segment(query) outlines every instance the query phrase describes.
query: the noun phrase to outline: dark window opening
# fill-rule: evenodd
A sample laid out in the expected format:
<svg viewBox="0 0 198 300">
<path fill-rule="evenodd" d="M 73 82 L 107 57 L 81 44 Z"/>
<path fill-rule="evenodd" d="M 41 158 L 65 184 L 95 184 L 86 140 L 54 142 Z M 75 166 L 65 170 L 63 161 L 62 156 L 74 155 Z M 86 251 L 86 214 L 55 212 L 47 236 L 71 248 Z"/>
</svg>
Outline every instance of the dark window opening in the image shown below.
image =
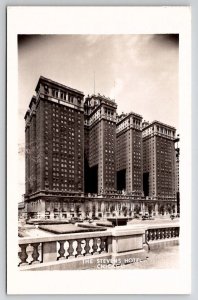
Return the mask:
<svg viewBox="0 0 198 300">
<path fill-rule="evenodd" d="M 148 196 L 149 196 L 149 172 L 147 172 L 143 174 L 143 189 L 145 197 Z"/>
<path fill-rule="evenodd" d="M 85 189 L 85 193 L 98 193 L 98 165 L 91 167 L 91 168 L 89 167 L 87 159 L 85 157 Z"/>
<path fill-rule="evenodd" d="M 126 190 L 126 169 L 124 169 L 117 172 L 117 190 L 122 191 L 122 190 Z"/>
</svg>

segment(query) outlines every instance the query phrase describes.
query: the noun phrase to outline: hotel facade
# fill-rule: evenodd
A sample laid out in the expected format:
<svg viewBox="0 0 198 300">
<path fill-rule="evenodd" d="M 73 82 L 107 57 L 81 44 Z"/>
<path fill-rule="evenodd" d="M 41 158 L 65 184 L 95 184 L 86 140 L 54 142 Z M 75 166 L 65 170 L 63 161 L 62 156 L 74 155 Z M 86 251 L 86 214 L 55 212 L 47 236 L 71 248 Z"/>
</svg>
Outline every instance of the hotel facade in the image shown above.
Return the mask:
<svg viewBox="0 0 198 300">
<path fill-rule="evenodd" d="M 41 76 L 35 89 L 36 94 L 31 100 L 25 116 L 25 188 L 24 203 L 27 218 L 47 218 L 96 217 L 105 218 L 113 215 L 130 216 L 139 213 L 143 214 L 148 211 L 153 215 L 177 212 L 175 173 L 175 128 L 169 126 L 156 121 L 150 124 L 142 122 L 142 116 L 132 113 L 118 115 L 116 101 L 101 95 L 89 95 L 85 98 L 84 93 Z"/>
</svg>

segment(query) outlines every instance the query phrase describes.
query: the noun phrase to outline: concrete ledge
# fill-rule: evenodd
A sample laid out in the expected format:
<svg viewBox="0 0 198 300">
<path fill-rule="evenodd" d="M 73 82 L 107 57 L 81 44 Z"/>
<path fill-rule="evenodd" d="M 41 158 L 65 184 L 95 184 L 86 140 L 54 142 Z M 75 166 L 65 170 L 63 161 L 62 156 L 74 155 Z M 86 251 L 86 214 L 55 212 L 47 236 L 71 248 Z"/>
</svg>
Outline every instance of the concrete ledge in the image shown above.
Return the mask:
<svg viewBox="0 0 198 300">
<path fill-rule="evenodd" d="M 38 264 L 24 266 L 19 269 L 22 271 L 42 271 L 49 270 L 47 271 L 58 270 L 78 270 L 95 269 L 102 270 L 111 269 L 111 266 L 118 266 L 127 264 L 131 264 L 136 262 L 140 262 L 147 259 L 148 255 L 145 250 L 141 249 L 141 250 L 125 252 L 126 253 L 116 253 L 112 254 L 106 253 L 98 255 L 85 257 L 76 258 L 68 260 L 68 259 L 58 261 L 42 263 L 41 264 L 37 263 Z"/>
<path fill-rule="evenodd" d="M 114 228 L 111 232 L 111 236 L 114 237 L 128 236 L 137 235 L 143 235 L 145 232 L 145 227 L 139 227 L 131 228 L 133 227 L 128 228 L 127 225 L 124 229 L 124 226 L 119 228 L 119 227 Z"/>
<path fill-rule="evenodd" d="M 140 261 L 146 260 L 148 257 L 148 256 L 147 252 L 143 249 L 139 250 L 133 251 L 129 251 L 124 253 L 116 253 L 112 254 L 112 259 L 115 260 L 115 264 L 117 260 L 117 262 L 118 266 L 120 264 L 127 264 L 134 263 Z"/>
<path fill-rule="evenodd" d="M 25 244 L 26 246 L 20 248 L 28 248 L 24 251 L 29 251 L 28 247 L 29 243 L 33 248 L 35 252 L 39 250 L 42 258 L 42 263 L 33 264 L 20 267 L 20 270 L 38 271 L 41 270 L 74 270 L 97 269 L 111 269 L 112 267 L 121 266 L 131 263 L 139 262 L 148 258 L 150 250 L 161 249 L 171 246 L 179 245 L 179 237 L 154 240 L 151 240 L 147 243 L 145 243 L 145 226 L 129 227 L 122 226 L 124 227 L 117 227 L 112 230 L 101 232 L 80 233 L 72 234 L 57 235 L 35 238 L 24 238 L 19 240 L 19 245 Z M 61 259 L 57 261 L 57 253 L 63 253 L 64 242 L 70 240 L 77 241 L 79 246 L 86 237 L 86 245 L 83 247 L 87 256 L 82 256 L 82 252 L 78 246 L 76 251 L 76 245 L 69 244 L 69 258 L 61 257 Z M 100 254 L 96 251 L 93 250 L 94 254 L 92 255 L 88 249 L 92 246 L 95 250 L 97 243 L 99 248 Z M 74 257 L 76 252 L 80 252 L 81 256 Z M 41 247 L 38 250 L 38 243 L 42 243 Z M 151 235 L 152 238 L 157 237 L 156 235 Z M 97 238 L 102 238 L 98 243 Z M 59 246 L 58 241 L 63 241 Z M 167 226 L 163 226 L 162 228 L 167 228 Z M 90 239 L 94 240 L 89 243 Z M 107 252 L 103 253 L 105 249 Z"/>
<path fill-rule="evenodd" d="M 179 221 L 177 222 L 172 222 L 170 219 L 170 222 L 166 224 L 145 224 L 145 228 L 146 230 L 151 229 L 161 229 L 165 228 L 163 229 L 170 228 L 179 228 L 180 226 Z"/>
<path fill-rule="evenodd" d="M 90 232 L 66 234 L 58 234 L 50 235 L 46 237 L 33 237 L 19 238 L 18 240 L 19 245 L 25 244 L 38 243 L 50 242 L 57 241 L 62 241 L 75 240 L 80 239 L 91 238 L 98 237 L 96 238 L 112 236 L 110 231 L 97 231 L 95 232 Z"/>
<path fill-rule="evenodd" d="M 98 255 L 83 257 L 71 259 L 68 260 L 68 259 L 51 262 L 42 263 L 34 265 L 30 265 L 26 266 L 20 268 L 21 271 L 41 271 L 50 270 L 48 271 L 55 270 L 78 270 L 93 269 L 91 268 L 97 269 L 98 260 L 104 259 L 106 260 L 110 260 L 111 258 L 111 254 L 107 253 L 102 254 Z"/>
<path fill-rule="evenodd" d="M 151 250 L 161 249 L 169 246 L 174 246 L 179 245 L 179 239 L 177 236 L 176 238 L 166 239 L 160 240 L 156 240 L 148 242 L 149 248 Z"/>
</svg>

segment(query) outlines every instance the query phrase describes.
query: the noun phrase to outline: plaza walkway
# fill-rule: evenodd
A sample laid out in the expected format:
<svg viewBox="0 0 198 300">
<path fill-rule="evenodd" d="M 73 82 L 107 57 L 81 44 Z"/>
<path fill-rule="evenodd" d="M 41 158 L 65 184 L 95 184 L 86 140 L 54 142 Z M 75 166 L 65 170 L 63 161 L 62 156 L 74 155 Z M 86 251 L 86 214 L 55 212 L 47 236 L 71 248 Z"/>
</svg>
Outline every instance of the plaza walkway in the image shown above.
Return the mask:
<svg viewBox="0 0 198 300">
<path fill-rule="evenodd" d="M 179 266 L 179 246 L 170 246 L 172 247 L 167 247 L 163 249 L 157 250 L 153 250 L 148 253 L 148 257 L 147 260 L 133 263 L 131 264 L 124 265 L 123 269 L 169 269 L 178 268 Z"/>
</svg>

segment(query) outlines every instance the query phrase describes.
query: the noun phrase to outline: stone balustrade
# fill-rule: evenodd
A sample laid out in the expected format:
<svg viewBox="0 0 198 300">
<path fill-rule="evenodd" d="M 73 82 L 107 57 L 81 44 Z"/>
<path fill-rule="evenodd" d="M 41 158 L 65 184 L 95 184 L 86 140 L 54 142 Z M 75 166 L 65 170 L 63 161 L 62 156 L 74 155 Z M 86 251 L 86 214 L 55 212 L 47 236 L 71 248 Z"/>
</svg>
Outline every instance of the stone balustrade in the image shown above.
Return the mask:
<svg viewBox="0 0 198 300">
<path fill-rule="evenodd" d="M 42 263 L 51 261 L 55 261 L 63 259 L 68 259 L 75 258 L 92 255 L 96 254 L 107 253 L 108 249 L 108 239 L 112 233 L 104 232 L 99 232 L 95 233 L 91 232 L 92 233 L 84 233 L 65 235 L 57 235 L 48 237 L 30 238 L 21 238 L 19 241 L 19 245 L 20 249 L 19 254 L 19 260 L 20 258 L 19 266 L 31 265 L 37 263 Z"/>
<path fill-rule="evenodd" d="M 167 225 L 138 226 L 134 228 L 130 226 L 120 226 L 104 232 L 93 232 L 55 235 L 47 237 L 25 238 L 19 238 L 19 266 L 21 270 L 46 270 L 51 269 L 55 270 L 62 269 L 79 269 L 83 268 L 83 261 L 88 258 L 90 259 L 104 257 L 110 259 L 114 258 L 115 259 L 119 258 L 128 259 L 134 257 L 145 259 L 147 255 L 145 249 L 145 244 L 158 243 L 162 241 L 173 240 L 178 239 L 179 235 L 179 225 Z"/>
<path fill-rule="evenodd" d="M 171 238 L 179 237 L 179 227 L 168 227 L 163 228 L 154 228 L 146 230 L 146 241 L 161 240 Z"/>
<path fill-rule="evenodd" d="M 150 250 L 161 247 L 163 245 L 178 245 L 179 241 L 179 236 L 180 228 L 178 224 L 176 224 L 173 226 L 172 224 L 162 225 L 156 225 L 158 224 L 154 225 L 148 226 L 145 232 L 145 243 L 149 246 L 149 250 Z"/>
</svg>

